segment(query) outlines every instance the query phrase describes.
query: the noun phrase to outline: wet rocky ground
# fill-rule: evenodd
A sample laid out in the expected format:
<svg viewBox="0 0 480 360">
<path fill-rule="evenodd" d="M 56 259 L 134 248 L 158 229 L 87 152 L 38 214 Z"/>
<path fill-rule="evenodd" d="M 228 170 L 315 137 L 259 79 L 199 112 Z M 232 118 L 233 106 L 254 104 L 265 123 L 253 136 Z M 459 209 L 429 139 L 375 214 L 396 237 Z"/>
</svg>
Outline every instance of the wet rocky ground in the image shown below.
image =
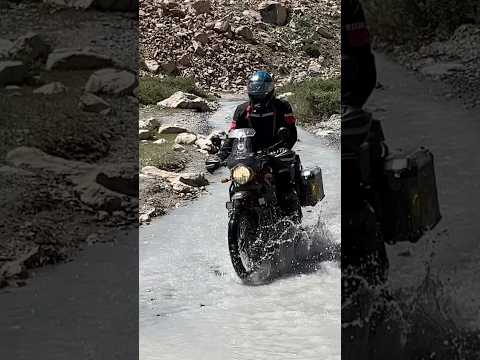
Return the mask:
<svg viewBox="0 0 480 360">
<path fill-rule="evenodd" d="M 83 247 L 99 242 L 115 242 L 117 230 L 137 226 L 138 208 L 136 197 L 138 165 L 137 127 L 138 107 L 133 88 L 136 81 L 134 72 L 136 61 L 135 47 L 137 22 L 131 13 L 116 13 L 94 9 L 82 10 L 54 7 L 36 1 L 14 2 L 7 1 L 0 8 L 0 186 L 2 190 L 0 197 L 0 286 L 23 286 L 32 268 L 69 260 Z M 68 49 L 69 54 L 78 53 L 56 68 L 48 66 L 59 49 Z M 101 89 L 87 86 L 95 73 L 100 85 Z M 113 69 L 108 76 L 98 76 L 97 71 L 107 67 Z M 78 52 L 93 54 L 83 58 Z"/>
</svg>

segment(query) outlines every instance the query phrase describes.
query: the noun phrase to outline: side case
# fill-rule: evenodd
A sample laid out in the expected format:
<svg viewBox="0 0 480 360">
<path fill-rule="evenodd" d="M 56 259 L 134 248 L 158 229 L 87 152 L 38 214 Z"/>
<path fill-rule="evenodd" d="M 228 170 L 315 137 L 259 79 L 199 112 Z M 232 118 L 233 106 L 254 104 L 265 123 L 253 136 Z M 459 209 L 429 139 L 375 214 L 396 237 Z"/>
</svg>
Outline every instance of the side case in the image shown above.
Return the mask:
<svg viewBox="0 0 480 360">
<path fill-rule="evenodd" d="M 301 202 L 301 206 L 314 206 L 325 197 L 324 189 L 323 184 L 322 172 L 320 167 L 316 167 L 312 169 L 303 170 L 301 176 L 301 194 L 300 198 Z"/>
<path fill-rule="evenodd" d="M 427 149 L 422 147 L 412 152 L 396 154 L 387 158 L 385 165 L 385 175 L 386 181 L 382 195 L 383 210 L 382 223 L 382 229 L 385 242 L 392 243 L 407 241 L 415 242 L 420 239 L 424 232 L 433 228 L 441 220 L 434 167 L 433 154 Z"/>
</svg>

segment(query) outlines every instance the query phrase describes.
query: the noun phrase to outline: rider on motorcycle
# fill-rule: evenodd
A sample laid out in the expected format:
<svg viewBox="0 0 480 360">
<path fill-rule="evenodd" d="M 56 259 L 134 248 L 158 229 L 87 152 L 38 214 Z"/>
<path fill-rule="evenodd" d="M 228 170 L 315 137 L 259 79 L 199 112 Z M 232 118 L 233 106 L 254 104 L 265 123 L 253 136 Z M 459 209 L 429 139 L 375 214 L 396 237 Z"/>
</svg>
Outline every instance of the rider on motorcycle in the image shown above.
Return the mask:
<svg viewBox="0 0 480 360">
<path fill-rule="evenodd" d="M 249 101 L 238 106 L 233 116 L 229 131 L 241 128 L 252 128 L 256 131 L 255 140 L 258 150 L 266 149 L 279 142 L 278 130 L 283 127 L 289 129 L 288 138 L 283 142 L 286 148 L 291 149 L 297 141 L 296 119 L 291 106 L 288 102 L 275 97 L 275 88 L 272 75 L 265 71 L 256 71 L 248 82 L 247 89 Z M 300 185 L 291 179 L 289 172 L 276 169 L 279 175 L 277 184 L 278 188 L 280 206 L 286 214 L 290 214 L 299 209 L 298 187 Z M 220 167 L 223 161 L 227 159 L 231 152 L 232 144 L 232 139 L 226 139 L 215 157 L 210 157 L 206 162 L 207 170 L 211 172 Z M 295 166 L 297 170 L 296 178 L 298 179 L 300 171 L 300 162 L 298 156 L 291 160 L 296 162 Z"/>
<path fill-rule="evenodd" d="M 376 73 L 375 60 L 371 50 L 370 38 L 361 4 L 358 0 L 342 0 L 342 94 L 342 238 L 344 238 L 342 249 L 342 264 L 353 266 L 355 272 L 359 272 L 366 277 L 373 279 L 373 283 L 385 281 L 388 262 L 382 237 L 379 226 L 382 210 L 380 205 L 378 189 L 383 175 L 383 164 L 388 151 L 380 122 L 362 109 L 376 84 Z M 372 261 L 380 266 L 371 268 Z"/>
</svg>

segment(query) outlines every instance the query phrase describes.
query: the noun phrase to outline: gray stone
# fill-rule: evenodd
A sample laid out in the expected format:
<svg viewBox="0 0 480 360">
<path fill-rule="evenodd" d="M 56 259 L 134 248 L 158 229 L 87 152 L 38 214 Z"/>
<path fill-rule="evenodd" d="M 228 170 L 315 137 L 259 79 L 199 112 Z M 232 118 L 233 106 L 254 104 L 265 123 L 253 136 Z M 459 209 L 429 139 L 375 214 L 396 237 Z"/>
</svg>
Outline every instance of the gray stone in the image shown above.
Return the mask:
<svg viewBox="0 0 480 360">
<path fill-rule="evenodd" d="M 55 49 L 48 57 L 46 65 L 46 70 L 84 70 L 104 68 L 111 67 L 116 65 L 114 60 L 108 56 L 100 54 L 99 53 L 88 48 L 82 49 L 70 49 Z"/>
<path fill-rule="evenodd" d="M 289 15 L 289 9 L 283 5 L 278 2 L 274 1 L 267 1 L 259 5 L 259 11 L 263 22 L 275 25 L 279 25 L 282 26 L 287 24 Z"/>
<path fill-rule="evenodd" d="M 111 112 L 111 105 L 103 99 L 95 95 L 90 93 L 85 93 L 80 99 L 79 105 L 82 110 L 88 112 L 99 113 L 105 115 Z"/>
<path fill-rule="evenodd" d="M 197 139 L 197 137 L 195 134 L 189 133 L 182 133 L 178 134 L 175 140 L 176 145 L 177 144 L 184 145 L 189 145 L 194 144 Z"/>
<path fill-rule="evenodd" d="M 67 91 L 66 87 L 60 82 L 52 82 L 34 90 L 33 92 L 34 94 L 47 95 L 53 95 L 57 94 L 64 93 Z"/>
<path fill-rule="evenodd" d="M 15 84 L 19 84 L 23 83 L 28 74 L 28 70 L 26 66 L 22 62 L 18 61 L 0 61 L 0 86 Z"/>
<path fill-rule="evenodd" d="M 96 71 L 90 77 L 85 86 L 85 91 L 92 93 L 101 93 L 113 95 L 122 95 L 131 94 L 137 85 L 137 80 L 135 74 L 129 71 L 110 68 Z"/>
<path fill-rule="evenodd" d="M 157 105 L 168 108 L 193 109 L 202 112 L 211 111 L 212 109 L 208 101 L 195 95 L 178 91 L 169 98 L 157 103 Z"/>
<path fill-rule="evenodd" d="M 178 134 L 182 133 L 189 132 L 187 129 L 182 126 L 175 124 L 171 125 L 164 125 L 159 128 L 158 133 L 161 134 Z"/>
</svg>

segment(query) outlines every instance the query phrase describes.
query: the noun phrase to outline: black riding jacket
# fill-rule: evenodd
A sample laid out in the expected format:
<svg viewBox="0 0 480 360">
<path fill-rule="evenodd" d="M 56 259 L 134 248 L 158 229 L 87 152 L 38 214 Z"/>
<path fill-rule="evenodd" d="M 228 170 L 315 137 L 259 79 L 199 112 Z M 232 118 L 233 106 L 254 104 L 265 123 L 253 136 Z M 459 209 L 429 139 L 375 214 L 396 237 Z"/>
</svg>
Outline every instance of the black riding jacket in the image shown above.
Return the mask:
<svg viewBox="0 0 480 360">
<path fill-rule="evenodd" d="M 342 21 L 341 34 L 342 74 L 341 84 L 342 102 L 342 106 L 350 106 L 360 108 L 364 105 L 370 95 L 376 84 L 376 71 L 375 60 L 371 50 L 370 35 L 365 20 L 365 16 L 361 4 L 358 0 L 342 0 Z"/>
<path fill-rule="evenodd" d="M 282 127 L 288 128 L 290 132 L 290 136 L 287 141 L 286 146 L 291 149 L 297 141 L 296 119 L 291 106 L 287 101 L 275 98 L 269 103 L 262 107 L 254 106 L 249 101 L 238 106 L 233 116 L 229 131 L 241 128 L 253 128 L 256 132 L 255 139 L 255 143 L 258 149 L 263 149 L 271 146 L 275 144 L 280 140 L 277 135 L 278 130 Z M 224 160 L 230 154 L 232 143 L 231 139 L 227 139 L 222 146 L 218 155 Z"/>
</svg>

